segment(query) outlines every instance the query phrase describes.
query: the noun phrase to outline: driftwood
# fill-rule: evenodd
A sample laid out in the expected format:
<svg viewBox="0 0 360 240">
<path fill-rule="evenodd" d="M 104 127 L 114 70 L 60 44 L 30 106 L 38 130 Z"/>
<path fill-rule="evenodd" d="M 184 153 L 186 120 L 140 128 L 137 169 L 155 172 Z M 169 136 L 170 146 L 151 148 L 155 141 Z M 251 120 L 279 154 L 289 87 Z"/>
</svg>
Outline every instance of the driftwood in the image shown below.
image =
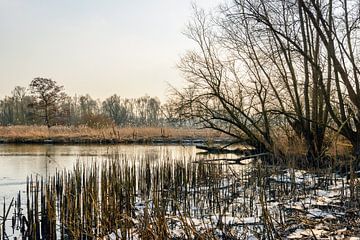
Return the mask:
<svg viewBox="0 0 360 240">
<path fill-rule="evenodd" d="M 256 149 L 242 149 L 238 148 L 234 149 L 227 149 L 223 147 L 212 147 L 204 145 L 196 145 L 197 150 L 198 149 L 204 150 L 207 152 L 205 153 L 214 154 L 228 154 L 247 155 L 253 155 L 258 153 Z"/>
<path fill-rule="evenodd" d="M 231 164 L 244 164 L 240 161 L 243 161 L 249 159 L 256 159 L 260 157 L 263 157 L 269 155 L 269 153 L 261 153 L 257 154 L 249 155 L 238 158 L 230 159 L 232 158 L 222 158 L 212 159 L 208 159 L 197 161 L 195 162 L 212 162 L 221 161 L 234 162 Z"/>
</svg>

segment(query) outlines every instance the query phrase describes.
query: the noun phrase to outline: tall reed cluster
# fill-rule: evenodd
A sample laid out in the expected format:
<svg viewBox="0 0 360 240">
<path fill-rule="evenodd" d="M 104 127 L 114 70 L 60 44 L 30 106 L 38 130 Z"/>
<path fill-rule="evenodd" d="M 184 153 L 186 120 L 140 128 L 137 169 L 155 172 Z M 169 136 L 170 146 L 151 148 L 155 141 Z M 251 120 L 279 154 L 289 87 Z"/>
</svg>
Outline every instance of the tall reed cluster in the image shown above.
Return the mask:
<svg viewBox="0 0 360 240">
<path fill-rule="evenodd" d="M 166 160 L 160 161 L 148 158 L 140 159 L 129 159 L 122 155 L 114 155 L 113 159 L 89 164 L 77 163 L 71 171 L 63 170 L 47 178 L 28 177 L 25 201 L 20 193 L 8 208 L 4 207 L 3 219 L 7 219 L 13 208 L 12 228 L 18 231 L 23 238 L 34 239 L 241 239 L 252 236 L 258 239 L 278 239 L 295 234 L 297 229 L 301 228 L 318 230 L 319 226 L 326 227 L 326 234 L 335 234 L 346 226 L 351 226 L 355 232 L 360 234 L 360 229 L 356 230 L 360 218 L 358 212 L 360 192 L 360 184 L 354 176 L 347 179 L 329 171 L 317 172 L 313 173 L 289 168 L 269 166 L 259 163 L 247 165 L 234 165 L 224 162 L 216 163 Z M 1 239 L 6 239 L 7 229 L 3 220 Z"/>
</svg>

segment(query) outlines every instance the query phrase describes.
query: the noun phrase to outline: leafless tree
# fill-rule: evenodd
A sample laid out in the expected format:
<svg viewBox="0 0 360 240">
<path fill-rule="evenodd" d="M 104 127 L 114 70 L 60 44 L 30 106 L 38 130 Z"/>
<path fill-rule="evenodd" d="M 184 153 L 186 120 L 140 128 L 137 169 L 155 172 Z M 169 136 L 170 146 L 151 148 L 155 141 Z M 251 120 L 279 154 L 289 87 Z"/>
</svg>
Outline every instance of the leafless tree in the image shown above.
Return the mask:
<svg viewBox="0 0 360 240">
<path fill-rule="evenodd" d="M 187 82 L 187 87 L 181 90 L 176 90 L 174 96 L 178 105 L 176 111 L 183 115 L 197 119 L 203 126 L 215 129 L 248 142 L 255 147 L 282 154 L 281 149 L 275 144 L 276 134 L 283 124 L 289 125 L 299 138 L 304 140 L 307 150 L 306 154 L 311 163 L 316 164 L 323 158 L 326 149 L 325 138 L 326 130 L 331 129 L 339 132 L 353 144 L 356 157 L 360 154 L 360 94 L 358 78 L 359 71 L 358 64 L 357 44 L 359 37 L 359 2 L 335 0 L 328 1 L 314 0 L 309 1 L 297 0 L 235 0 L 230 3 L 222 5 L 218 14 L 210 15 L 200 10 L 195 10 L 194 19 L 188 27 L 187 36 L 197 44 L 197 49 L 189 52 L 183 57 L 179 66 Z"/>
<path fill-rule="evenodd" d="M 331 81 L 331 76 L 328 66 L 326 50 L 321 44 L 319 35 L 309 23 L 309 20 L 297 3 L 297 1 L 287 1 L 283 0 L 273 1 L 251 0 L 234 1 L 232 5 L 223 6 L 223 16 L 220 23 L 223 30 L 222 38 L 227 48 L 232 49 L 234 58 L 243 62 L 251 75 L 255 78 L 258 83 L 267 87 L 272 101 L 264 109 L 284 118 L 299 138 L 303 138 L 307 148 L 307 157 L 314 164 L 323 157 L 325 150 L 324 140 L 326 127 L 329 123 L 329 115 L 325 105 L 325 97 L 321 91 L 321 84 L 323 84 L 330 97 Z M 301 46 L 303 52 L 301 53 L 295 50 L 293 44 Z M 321 72 L 316 66 L 323 66 Z M 308 55 L 312 58 L 310 62 Z"/>
<path fill-rule="evenodd" d="M 115 94 L 107 98 L 104 102 L 103 100 L 102 107 L 104 112 L 106 116 L 110 117 L 117 125 L 121 126 L 125 124 L 127 119 L 127 112 L 125 108 L 122 104 L 122 102 L 121 97 Z"/>
<path fill-rule="evenodd" d="M 30 90 L 34 97 L 35 98 L 34 107 L 37 111 L 39 117 L 44 120 L 44 122 L 49 129 L 53 125 L 55 121 L 55 117 L 58 110 L 59 103 L 65 98 L 65 94 L 62 92 L 64 87 L 57 85 L 56 81 L 46 78 L 34 78 L 30 84 Z"/>
<path fill-rule="evenodd" d="M 197 44 L 198 49 L 188 52 L 181 60 L 178 68 L 182 71 L 187 82 L 187 87 L 181 90 L 174 90 L 174 98 L 177 105 L 176 111 L 187 117 L 194 119 L 205 127 L 215 129 L 234 137 L 240 141 L 244 141 L 261 151 L 267 151 L 275 153 L 280 157 L 282 154 L 281 150 L 274 145 L 271 129 L 272 114 L 266 108 L 267 103 L 273 98 L 269 93 L 269 87 L 266 82 L 259 82 L 259 78 L 254 78 L 243 71 L 243 63 L 233 58 L 231 49 L 224 47 L 221 37 L 221 30 L 218 25 L 214 23 L 214 18 L 201 10 L 196 10 L 193 21 L 189 25 L 186 35 Z"/>
<path fill-rule="evenodd" d="M 306 124 L 314 125 L 309 128 L 315 136 L 308 139 L 316 142 L 319 138 L 319 132 L 323 131 L 328 115 L 337 126 L 337 130 L 352 143 L 354 156 L 360 157 L 360 118 L 359 114 L 360 106 L 359 70 L 358 66 L 359 60 L 358 48 L 360 15 L 358 1 L 344 0 L 332 0 L 328 1 L 314 0 L 307 1 L 301 0 L 286 1 L 282 0 L 272 1 L 256 0 L 239 0 L 234 2 L 234 7 L 242 9 L 239 13 L 243 18 L 256 23 L 257 28 L 270 33 L 280 46 L 279 51 L 287 52 L 289 57 L 298 56 L 302 57 L 303 80 L 304 106 L 301 107 L 304 111 L 302 128 L 306 135 Z M 284 21 L 280 21 L 276 16 L 282 16 Z M 291 69 L 288 69 L 292 79 L 294 79 Z M 310 122 L 306 122 L 309 118 Z"/>
</svg>

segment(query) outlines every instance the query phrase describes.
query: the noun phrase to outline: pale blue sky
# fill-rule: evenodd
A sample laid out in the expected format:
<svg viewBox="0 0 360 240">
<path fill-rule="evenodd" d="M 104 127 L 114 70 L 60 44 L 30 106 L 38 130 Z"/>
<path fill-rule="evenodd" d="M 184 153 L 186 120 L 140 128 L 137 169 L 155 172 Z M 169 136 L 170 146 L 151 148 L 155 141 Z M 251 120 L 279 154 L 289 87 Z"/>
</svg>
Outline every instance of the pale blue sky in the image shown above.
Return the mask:
<svg viewBox="0 0 360 240">
<path fill-rule="evenodd" d="M 150 1 L 130 0 L 0 0 L 0 98 L 9 94 L 16 85 L 27 86 L 34 77 L 48 77 L 65 86 L 66 92 L 71 95 L 88 93 L 94 97 L 102 99 L 116 93 L 123 97 L 136 97 L 144 95 L 158 96 L 164 101 L 168 83 L 179 86 L 182 78 L 175 66 L 180 57 L 186 50 L 192 47 L 192 43 L 182 33 L 192 14 L 191 2 L 195 2 L 199 7 L 208 8 L 214 7 L 221 1 L 217 0 L 154 0 Z"/>
</svg>

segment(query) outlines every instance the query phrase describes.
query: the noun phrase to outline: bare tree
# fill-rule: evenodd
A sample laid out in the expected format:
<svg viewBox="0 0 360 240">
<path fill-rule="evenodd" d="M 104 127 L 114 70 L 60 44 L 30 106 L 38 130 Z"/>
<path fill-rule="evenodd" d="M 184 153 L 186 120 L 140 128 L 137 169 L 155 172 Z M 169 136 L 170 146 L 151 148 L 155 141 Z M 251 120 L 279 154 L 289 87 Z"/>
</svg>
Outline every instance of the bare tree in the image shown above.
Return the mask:
<svg viewBox="0 0 360 240">
<path fill-rule="evenodd" d="M 147 102 L 146 108 L 147 112 L 147 116 L 146 119 L 147 125 L 151 126 L 155 126 L 158 125 L 158 121 L 160 117 L 160 100 L 157 98 L 150 97 Z"/>
<path fill-rule="evenodd" d="M 359 159 L 360 153 L 360 95 L 359 70 L 358 66 L 359 58 L 358 49 L 360 28 L 359 2 L 348 0 L 333 0 L 329 1 L 313 0 L 308 1 L 298 0 L 289 1 L 279 0 L 275 1 L 253 0 L 234 0 L 234 5 L 242 9 L 241 14 L 243 18 L 252 20 L 263 29 L 272 34 L 278 43 L 284 42 L 279 50 L 287 52 L 289 56 L 300 55 L 303 60 L 304 84 L 304 94 L 312 92 L 312 98 L 306 101 L 303 108 L 305 112 L 303 123 L 308 119 L 316 126 L 309 129 L 316 134 L 322 132 L 329 114 L 337 127 L 336 131 L 338 131 L 352 143 L 354 155 Z M 276 15 L 287 16 L 280 24 Z M 314 135 L 313 141 L 317 140 L 318 136 Z M 302 129 L 306 129 L 302 123 Z M 287 11 L 289 14 L 284 15 Z"/>
<path fill-rule="evenodd" d="M 117 125 L 121 126 L 125 124 L 127 119 L 127 113 L 126 109 L 122 104 L 121 98 L 118 95 L 114 94 L 108 98 L 102 103 L 102 107 L 105 114 L 106 115 L 112 119 Z"/>
<path fill-rule="evenodd" d="M 360 7 L 358 1 L 332 0 L 328 1 L 316 0 L 305 1 L 301 0 L 277 0 L 273 1 L 257 0 L 234 0 L 230 4 L 221 6 L 220 14 L 207 15 L 202 11 L 197 10 L 193 20 L 188 29 L 187 36 L 197 44 L 197 49 L 189 52 L 182 58 L 179 68 L 184 74 L 187 84 L 186 88 L 175 91 L 175 98 L 178 105 L 176 111 L 197 120 L 206 127 L 212 128 L 249 142 L 255 147 L 259 147 L 271 152 L 282 153 L 274 140 L 283 125 L 289 125 L 300 140 L 304 139 L 307 151 L 306 156 L 311 164 L 318 164 L 324 156 L 327 147 L 325 139 L 327 128 L 339 132 L 352 143 L 354 155 L 359 159 L 360 153 L 360 96 L 358 44 L 360 32 Z"/>
<path fill-rule="evenodd" d="M 44 122 L 49 129 L 54 123 L 56 115 L 58 108 L 59 103 L 65 98 L 65 94 L 63 92 L 63 86 L 57 85 L 56 81 L 46 78 L 34 78 L 30 84 L 30 90 L 33 95 L 35 99 L 34 107 L 37 111 L 38 115 Z"/>
<path fill-rule="evenodd" d="M 182 113 L 182 115 L 193 119 L 206 128 L 212 128 L 227 134 L 241 141 L 246 142 L 260 151 L 266 151 L 274 153 L 278 156 L 283 156 L 282 151 L 274 143 L 271 131 L 271 123 L 272 119 L 271 112 L 267 111 L 266 106 L 267 102 L 271 102 L 272 97 L 269 93 L 269 87 L 266 82 L 258 82 L 259 78 L 255 78 L 241 71 L 242 67 L 242 62 L 234 60 L 229 48 L 224 47 L 222 39 L 218 34 L 221 30 L 214 22 L 212 17 L 200 10 L 196 10 L 194 18 L 191 24 L 189 24 L 186 35 L 197 44 L 198 49 L 193 51 L 188 51 L 179 64 L 179 68 L 183 73 L 188 86 L 181 90 L 175 90 L 174 95 L 177 105 L 176 111 Z"/>
<path fill-rule="evenodd" d="M 26 119 L 26 113 L 25 108 L 26 110 L 26 105 L 24 105 L 25 100 L 26 96 L 26 88 L 18 86 L 16 86 L 12 92 L 12 98 L 14 102 L 15 120 L 15 124 L 24 124 Z"/>
<path fill-rule="evenodd" d="M 355 155 L 359 161 L 360 153 L 360 95 L 359 70 L 358 66 L 360 58 L 358 53 L 360 28 L 360 3 L 357 1 L 345 0 L 347 1 L 336 0 L 332 0 L 327 3 L 312 0 L 308 2 L 304 2 L 303 0 L 299 0 L 299 5 L 308 18 L 310 23 L 319 36 L 320 40 L 326 49 L 329 61 L 329 70 L 333 71 L 333 80 L 334 89 L 327 88 L 325 82 L 321 81 L 321 89 L 326 101 L 327 110 L 338 127 L 338 131 L 352 143 L 354 156 Z M 337 98 L 333 100 L 330 98 L 331 92 L 328 90 L 335 90 Z M 321 71 L 321 67 L 313 62 L 314 67 Z M 311 60 L 311 56 L 304 55 Z M 301 48 L 296 47 L 300 53 Z"/>
<path fill-rule="evenodd" d="M 313 73 L 301 54 L 295 54 L 289 49 L 287 39 L 279 38 L 274 31 L 269 31 L 269 19 L 276 22 L 276 26 L 287 32 L 289 37 L 301 37 L 315 46 L 308 50 L 312 54 L 318 54 L 316 38 L 308 29 L 298 27 L 301 31 L 294 31 L 297 26 L 289 24 L 291 17 L 299 15 L 297 9 L 289 7 L 285 1 L 272 2 L 273 5 L 265 6 L 265 1 L 235 1 L 235 5 L 223 7 L 222 15 L 216 17 L 207 15 L 202 11 L 196 11 L 194 19 L 188 28 L 187 36 L 198 44 L 198 50 L 188 52 L 179 65 L 180 70 L 184 73 L 188 86 L 175 94 L 179 104 L 177 111 L 197 119 L 206 127 L 212 128 L 246 141 L 255 147 L 282 155 L 281 150 L 275 144 L 276 131 L 280 127 L 273 124 L 282 117 L 291 126 L 299 137 L 304 137 L 308 150 L 307 154 L 310 160 L 321 156 L 327 118 L 323 102 L 318 100 L 317 81 L 319 76 Z"/>
<path fill-rule="evenodd" d="M 232 57 L 242 62 L 250 75 L 260 84 L 268 88 L 269 95 L 273 97 L 271 103 L 266 104 L 264 109 L 282 117 L 292 128 L 300 140 L 304 139 L 307 150 L 307 157 L 310 163 L 315 164 L 324 156 L 326 146 L 324 145 L 325 131 L 329 121 L 329 115 L 325 105 L 325 97 L 320 90 L 323 83 L 328 92 L 331 88 L 331 75 L 328 69 L 328 62 L 326 52 L 320 41 L 320 37 L 310 24 L 309 20 L 295 1 L 280 0 L 276 1 L 250 0 L 238 0 L 232 5 L 223 7 L 222 17 L 220 23 L 223 32 L 222 39 L 227 48 L 232 49 Z M 303 50 L 302 54 L 295 50 L 293 44 L 300 46 Z M 315 65 L 325 68 L 320 71 Z M 308 55 L 312 58 L 310 62 Z"/>
</svg>

